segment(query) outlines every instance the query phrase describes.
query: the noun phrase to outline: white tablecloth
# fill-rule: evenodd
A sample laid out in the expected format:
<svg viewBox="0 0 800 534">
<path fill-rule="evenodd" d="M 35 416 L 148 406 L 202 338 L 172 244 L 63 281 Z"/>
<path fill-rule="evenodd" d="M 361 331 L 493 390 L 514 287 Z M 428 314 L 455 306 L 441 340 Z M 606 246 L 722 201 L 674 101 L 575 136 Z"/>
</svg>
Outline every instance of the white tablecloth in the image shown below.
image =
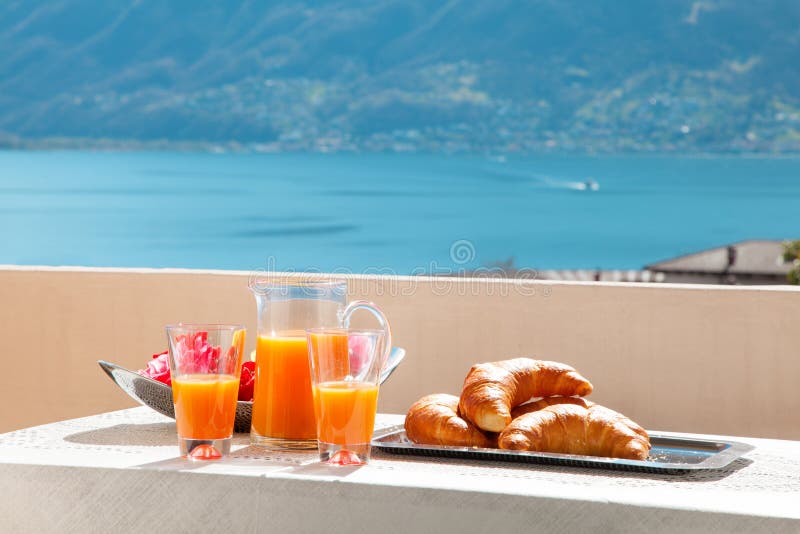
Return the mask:
<svg viewBox="0 0 800 534">
<path fill-rule="evenodd" d="M 174 422 L 143 407 L 0 434 L 0 532 L 282 532 L 460 532 L 518 533 L 571 531 L 626 532 L 800 532 L 800 442 L 735 438 L 757 448 L 725 469 L 678 476 L 619 472 L 594 469 L 397 456 L 376 452 L 369 466 L 336 468 L 318 464 L 315 453 L 277 453 L 249 446 L 248 435 L 235 435 L 233 457 L 217 463 L 189 462 L 178 457 Z M 402 415 L 378 415 L 378 428 L 402 423 Z"/>
</svg>

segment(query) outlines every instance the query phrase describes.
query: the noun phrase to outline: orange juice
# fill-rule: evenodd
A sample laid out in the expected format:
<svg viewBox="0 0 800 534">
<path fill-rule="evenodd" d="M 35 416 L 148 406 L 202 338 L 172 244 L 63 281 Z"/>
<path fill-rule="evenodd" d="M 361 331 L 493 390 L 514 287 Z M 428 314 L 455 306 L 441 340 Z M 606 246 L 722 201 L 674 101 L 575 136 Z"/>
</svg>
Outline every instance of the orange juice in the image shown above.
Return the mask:
<svg viewBox="0 0 800 534">
<path fill-rule="evenodd" d="M 172 387 L 178 436 L 185 438 L 211 440 L 228 438 L 232 435 L 236 408 L 239 379 L 233 375 L 193 374 L 172 378 Z"/>
<path fill-rule="evenodd" d="M 374 384 L 361 382 L 337 381 L 320 383 L 314 387 L 315 406 L 317 413 L 319 441 L 340 445 L 352 445 L 369 443 L 372 436 L 377 408 L 378 386 Z"/>
<path fill-rule="evenodd" d="M 316 439 L 316 431 L 310 371 L 306 337 L 297 335 L 297 337 L 274 337 L 258 336 L 256 350 L 256 377 L 254 393 L 252 417 L 252 427 L 260 436 L 285 439 Z"/>
</svg>

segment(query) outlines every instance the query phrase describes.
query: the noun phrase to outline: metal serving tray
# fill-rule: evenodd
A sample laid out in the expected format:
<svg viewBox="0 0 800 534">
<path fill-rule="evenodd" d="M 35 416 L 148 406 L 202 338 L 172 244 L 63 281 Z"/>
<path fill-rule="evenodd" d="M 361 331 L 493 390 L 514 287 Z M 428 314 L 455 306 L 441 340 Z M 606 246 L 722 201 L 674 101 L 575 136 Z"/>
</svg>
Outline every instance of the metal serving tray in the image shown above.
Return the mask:
<svg viewBox="0 0 800 534">
<path fill-rule="evenodd" d="M 372 447 L 388 453 L 434 457 L 471 459 L 571 466 L 680 475 L 698 471 L 724 468 L 746 453 L 754 449 L 751 445 L 734 441 L 700 440 L 694 438 L 649 434 L 652 447 L 650 457 L 646 460 L 632 460 L 590 456 L 505 450 L 497 449 L 426 445 L 415 444 L 408 439 L 403 426 L 399 425 L 376 432 L 372 441 Z"/>
</svg>

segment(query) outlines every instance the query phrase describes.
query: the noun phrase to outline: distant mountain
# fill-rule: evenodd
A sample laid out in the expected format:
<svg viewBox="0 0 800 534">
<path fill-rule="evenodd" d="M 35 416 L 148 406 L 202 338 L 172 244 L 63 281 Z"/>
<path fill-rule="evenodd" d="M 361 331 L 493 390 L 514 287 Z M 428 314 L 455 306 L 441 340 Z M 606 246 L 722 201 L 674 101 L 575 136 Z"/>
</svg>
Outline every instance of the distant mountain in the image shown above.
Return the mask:
<svg viewBox="0 0 800 534">
<path fill-rule="evenodd" d="M 648 151 L 663 150 L 800 152 L 800 3 L 796 0 L 526 0 L 447 0 L 254 1 L 250 0 L 6 0 L 0 4 L 0 143 L 27 146 L 51 143 L 168 142 L 202 146 L 238 142 L 259 150 L 432 150 L 492 152 L 542 150 Z"/>
</svg>

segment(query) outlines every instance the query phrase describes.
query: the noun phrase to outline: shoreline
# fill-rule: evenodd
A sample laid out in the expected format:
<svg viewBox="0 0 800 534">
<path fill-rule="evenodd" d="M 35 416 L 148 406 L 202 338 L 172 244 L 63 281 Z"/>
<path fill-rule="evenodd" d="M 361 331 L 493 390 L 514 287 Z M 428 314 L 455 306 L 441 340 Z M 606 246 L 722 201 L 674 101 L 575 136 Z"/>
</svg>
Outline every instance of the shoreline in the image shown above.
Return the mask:
<svg viewBox="0 0 800 534">
<path fill-rule="evenodd" d="M 22 143 L 13 145 L 0 143 L 0 153 L 21 152 L 36 153 L 63 153 L 67 152 L 102 153 L 168 153 L 226 155 L 238 154 L 245 155 L 302 155 L 325 156 L 347 155 L 422 156 L 438 156 L 447 157 L 458 156 L 494 159 L 498 157 L 509 158 L 521 158 L 551 156 L 562 157 L 566 156 L 603 158 L 614 157 L 634 158 L 638 157 L 710 159 L 800 159 L 800 151 L 794 152 L 674 150 L 606 151 L 575 150 L 505 151 L 441 151 L 419 150 L 368 150 L 364 149 L 344 150 L 320 150 L 298 149 L 263 150 L 248 144 L 242 144 L 235 142 L 218 144 L 202 143 L 163 142 L 136 142 L 117 141 L 106 143 Z M 506 162 L 498 161 L 498 165 Z"/>
</svg>

